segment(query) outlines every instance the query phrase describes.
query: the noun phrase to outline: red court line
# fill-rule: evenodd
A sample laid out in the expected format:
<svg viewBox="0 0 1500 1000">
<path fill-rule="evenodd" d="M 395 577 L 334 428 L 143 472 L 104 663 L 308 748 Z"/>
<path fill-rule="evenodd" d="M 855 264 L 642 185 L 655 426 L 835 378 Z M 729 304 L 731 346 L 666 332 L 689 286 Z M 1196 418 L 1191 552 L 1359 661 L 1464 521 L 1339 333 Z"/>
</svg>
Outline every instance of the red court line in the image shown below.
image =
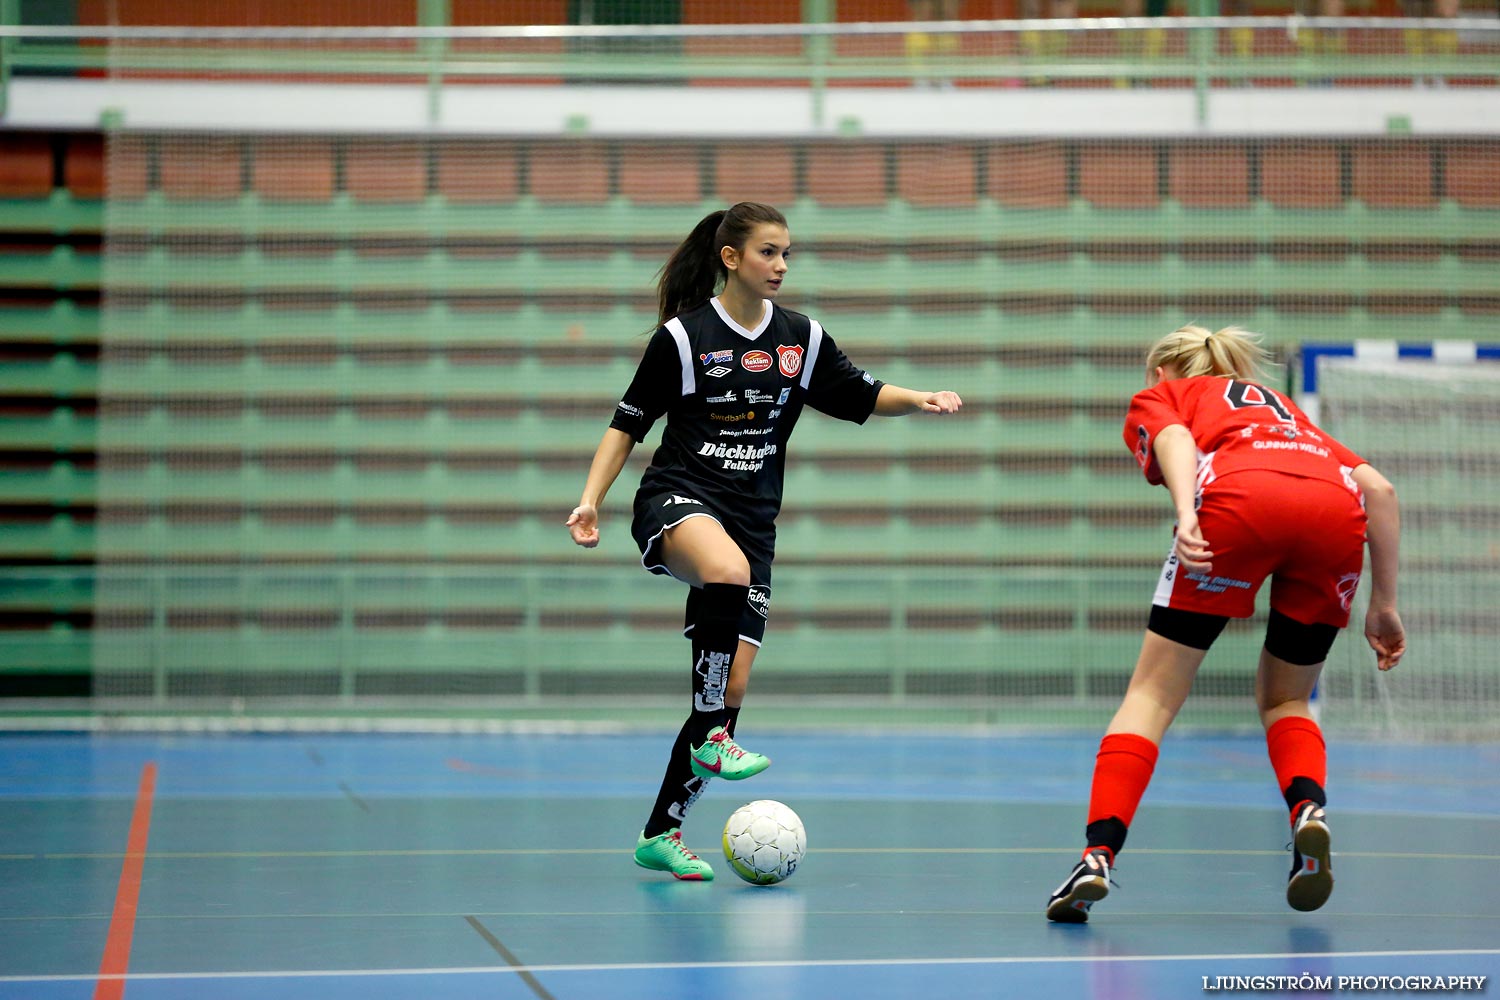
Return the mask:
<svg viewBox="0 0 1500 1000">
<path fill-rule="evenodd" d="M 99 976 L 94 993 L 94 1000 L 122 1000 L 124 992 L 144 859 L 146 851 L 156 776 L 156 764 L 148 761 L 143 768 L 129 831 L 127 845 L 111 920 L 100 965 Z"/>
</svg>

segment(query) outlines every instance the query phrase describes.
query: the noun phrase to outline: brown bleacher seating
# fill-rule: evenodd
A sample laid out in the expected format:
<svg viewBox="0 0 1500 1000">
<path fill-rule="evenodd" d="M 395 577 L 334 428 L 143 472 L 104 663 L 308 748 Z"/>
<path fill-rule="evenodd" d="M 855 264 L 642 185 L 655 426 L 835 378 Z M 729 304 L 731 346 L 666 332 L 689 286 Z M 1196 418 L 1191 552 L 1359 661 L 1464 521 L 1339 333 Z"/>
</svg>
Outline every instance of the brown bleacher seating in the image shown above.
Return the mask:
<svg viewBox="0 0 1500 1000">
<path fill-rule="evenodd" d="M 1168 164 L 1170 196 L 1183 206 L 1190 208 L 1245 208 L 1250 206 L 1249 162 L 1245 146 L 1237 142 L 1210 145 L 1190 144 L 1175 144 L 1170 148 Z"/>
<path fill-rule="evenodd" d="M 762 57 L 796 57 L 804 54 L 804 39 L 796 36 L 755 36 L 742 29 L 727 35 L 710 37 L 690 37 L 683 40 L 683 54 L 690 58 L 727 60 L 736 65 L 747 66 Z M 737 5 L 724 3 L 720 0 L 681 0 L 681 19 L 683 24 L 741 25 L 747 22 L 746 11 Z M 800 22 L 803 18 L 800 0 L 756 0 L 753 19 L 756 23 L 775 25 Z M 712 86 L 737 85 L 738 81 L 721 75 L 715 78 L 694 79 L 693 84 Z"/>
<path fill-rule="evenodd" d="M 1154 142 L 1082 142 L 1079 147 L 1079 194 L 1094 207 L 1115 209 L 1155 208 L 1159 203 L 1158 152 Z"/>
<path fill-rule="evenodd" d="M 405 203 L 421 201 L 427 193 L 427 144 L 421 141 L 381 138 L 352 140 L 346 146 L 344 152 L 344 187 L 357 202 L 372 203 Z"/>
<path fill-rule="evenodd" d="M 159 187 L 170 200 L 227 200 L 238 198 L 242 192 L 242 143 L 238 138 L 219 136 L 163 137 L 158 147 L 158 169 Z"/>
<path fill-rule="evenodd" d="M 897 151 L 897 194 L 909 204 L 919 207 L 970 207 L 977 201 L 976 155 L 973 146 L 938 144 L 902 147 Z"/>
<path fill-rule="evenodd" d="M 525 0 L 521 4 L 510 0 L 448 0 L 448 21 L 455 26 L 486 26 L 517 23 L 531 25 L 568 25 L 569 0 Z"/>
<path fill-rule="evenodd" d="M 768 141 L 724 143 L 713 150 L 713 175 L 714 197 L 727 204 L 743 201 L 757 201 L 779 206 L 786 206 L 796 197 L 797 189 L 796 153 L 790 144 Z"/>
<path fill-rule="evenodd" d="M 107 5 L 86 0 L 78 4 L 80 24 L 110 23 L 124 25 L 242 26 L 249 27 L 284 26 L 377 26 L 403 23 L 401 17 L 410 18 L 410 4 L 401 0 L 365 0 L 356 6 L 336 6 L 330 9 L 298 0 L 260 0 L 256 3 L 237 5 L 209 4 L 184 4 L 177 0 L 112 0 Z"/>
<path fill-rule="evenodd" d="M 718 23 L 739 24 L 744 22 L 745 11 L 726 5 L 720 0 L 681 0 L 682 23 L 687 24 Z M 774 24 L 795 23 L 802 19 L 800 0 L 757 0 L 755 7 L 756 18 L 762 23 Z"/>
<path fill-rule="evenodd" d="M 301 138 L 277 138 L 258 142 L 254 149 L 251 169 L 252 189 L 260 198 L 269 201 L 315 202 L 331 200 L 335 189 L 334 152 L 332 142 L 325 139 Z"/>
<path fill-rule="evenodd" d="M 518 23 L 537 25 L 568 25 L 570 0 L 526 0 L 522 4 L 512 0 L 447 0 L 448 23 L 455 27 L 480 27 Z M 552 58 L 564 56 L 568 52 L 569 41 L 561 38 L 510 38 L 456 37 L 448 41 L 451 53 L 462 56 L 479 54 L 492 59 L 518 58 L 523 59 Z M 541 75 L 533 76 L 513 76 L 500 78 L 507 84 L 560 85 L 565 81 L 560 77 Z M 476 203 L 514 200 L 512 195 L 496 198 L 487 196 L 464 199 Z M 408 9 L 396 23 L 412 24 L 412 12 Z"/>
<path fill-rule="evenodd" d="M 610 193 L 610 173 L 607 150 L 602 144 L 581 139 L 577 142 L 540 144 L 532 148 L 529 159 L 530 193 L 543 203 L 600 203 L 608 200 Z"/>
<path fill-rule="evenodd" d="M 98 199 L 103 197 L 105 192 L 104 137 L 98 133 L 73 134 L 67 138 L 63 167 L 63 178 L 64 184 L 71 196 L 78 199 Z"/>
<path fill-rule="evenodd" d="M 1343 203 L 1340 154 L 1338 147 L 1328 141 L 1296 140 L 1268 145 L 1261 151 L 1261 196 L 1277 208 L 1335 208 Z"/>
<path fill-rule="evenodd" d="M 1430 143 L 1421 140 L 1399 143 L 1356 143 L 1352 150 L 1352 195 L 1367 205 L 1376 208 L 1430 208 L 1436 205 L 1433 181 L 1433 151 Z"/>
<path fill-rule="evenodd" d="M 53 186 L 53 161 L 50 137 L 44 133 L 11 132 L 0 134 L 0 198 L 42 198 L 50 194 Z"/>
<path fill-rule="evenodd" d="M 138 136 L 118 134 L 108 138 L 105 144 L 105 177 L 108 196 L 117 199 L 136 199 L 144 197 L 149 189 L 150 170 L 148 160 L 149 151 L 146 141 Z"/>
<path fill-rule="evenodd" d="M 457 26 L 483 26 L 516 22 L 534 25 L 563 25 L 568 23 L 567 9 L 569 5 L 567 0 L 527 0 L 522 4 L 514 4 L 505 0 L 449 0 L 449 15 L 450 23 Z M 508 18 L 499 16 L 507 13 L 524 17 L 524 22 L 515 16 Z"/>
<path fill-rule="evenodd" d="M 807 150 L 806 169 L 806 191 L 820 205 L 832 207 L 869 207 L 883 204 L 887 196 L 886 149 L 885 145 L 860 142 L 812 144 Z"/>
<path fill-rule="evenodd" d="M 1491 209 L 1500 208 L 1500 142 L 1488 140 L 1459 140 L 1447 144 L 1445 176 L 1447 196 L 1465 208 Z"/>
<path fill-rule="evenodd" d="M 619 150 L 619 191 L 629 202 L 645 204 L 696 204 L 701 198 L 701 172 L 700 149 L 695 143 L 626 143 Z"/>
<path fill-rule="evenodd" d="M 438 146 L 434 165 L 437 191 L 452 203 L 506 203 L 514 201 L 520 192 L 520 173 L 517 147 L 512 142 L 491 140 L 442 143 Z"/>
<path fill-rule="evenodd" d="M 995 145 L 988 150 L 986 193 L 998 204 L 1007 208 L 1059 208 L 1068 204 L 1067 159 L 1064 144 L 1054 141 L 1010 142 Z"/>
</svg>

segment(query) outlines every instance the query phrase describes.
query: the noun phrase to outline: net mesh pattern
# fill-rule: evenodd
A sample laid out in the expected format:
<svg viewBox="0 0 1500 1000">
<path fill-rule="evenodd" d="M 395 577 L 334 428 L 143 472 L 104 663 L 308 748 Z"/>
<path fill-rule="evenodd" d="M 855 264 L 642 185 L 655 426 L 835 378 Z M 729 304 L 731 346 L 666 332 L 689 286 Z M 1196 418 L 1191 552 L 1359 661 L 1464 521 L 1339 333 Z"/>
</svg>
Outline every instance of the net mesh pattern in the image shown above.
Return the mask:
<svg viewBox="0 0 1500 1000">
<path fill-rule="evenodd" d="M 590 457 L 654 325 L 654 273 L 703 213 L 739 199 L 769 200 L 787 212 L 796 249 L 783 303 L 818 318 L 855 362 L 889 383 L 964 394 L 960 416 L 841 425 L 809 413 L 792 443 L 767 643 L 755 667 L 757 697 L 898 707 L 909 718 L 956 710 L 978 721 L 1097 724 L 1109 715 L 1128 678 L 1171 527 L 1166 497 L 1142 481 L 1119 436 L 1125 403 L 1142 382 L 1146 345 L 1185 322 L 1255 328 L 1282 357 L 1298 343 L 1431 328 L 1482 338 L 1496 316 L 1488 213 L 1493 139 L 1433 139 L 765 136 L 396 134 L 365 128 L 156 129 L 125 123 L 107 135 L 98 378 L 97 573 L 91 641 L 97 696 L 167 705 L 253 699 L 453 705 L 631 698 L 676 706 L 686 692 L 680 585 L 644 575 L 628 535 L 629 499 L 655 439 L 638 449 L 608 499 L 599 551 L 577 550 L 560 524 L 577 500 Z M 976 31 L 925 80 L 902 33 L 886 35 L 850 82 L 920 91 L 1010 84 L 962 53 L 992 45 L 1025 55 L 1028 40 L 1013 31 Z M 1205 666 L 1188 712 L 1253 723 L 1250 684 L 1263 618 L 1232 625 Z M 295 74 L 266 84 L 259 65 L 191 72 L 251 87 L 305 83 Z M 867 38 L 765 36 L 757 45 L 859 47 Z M 360 64 L 328 87 L 380 84 L 380 67 Z M 119 75 L 141 74 L 140 42 L 119 43 Z M 1070 46 L 1113 45 L 1119 36 L 1082 32 Z M 702 87 L 659 89 L 662 108 Z M 443 52 L 485 46 L 454 35 Z M 603 102 L 609 90 L 560 87 Z"/>
<path fill-rule="evenodd" d="M 1500 523 L 1494 487 L 1500 464 L 1500 365 L 1323 359 L 1318 393 L 1325 425 L 1395 483 L 1402 510 L 1402 549 L 1399 608 L 1409 637 L 1409 653 L 1394 671 L 1377 672 L 1372 654 L 1359 638 L 1369 587 L 1360 588 L 1349 634 L 1336 645 L 1325 675 L 1325 718 L 1333 725 L 1428 741 L 1494 735 L 1500 715 L 1500 673 L 1491 652 L 1500 636 L 1495 590 L 1500 568 Z"/>
</svg>

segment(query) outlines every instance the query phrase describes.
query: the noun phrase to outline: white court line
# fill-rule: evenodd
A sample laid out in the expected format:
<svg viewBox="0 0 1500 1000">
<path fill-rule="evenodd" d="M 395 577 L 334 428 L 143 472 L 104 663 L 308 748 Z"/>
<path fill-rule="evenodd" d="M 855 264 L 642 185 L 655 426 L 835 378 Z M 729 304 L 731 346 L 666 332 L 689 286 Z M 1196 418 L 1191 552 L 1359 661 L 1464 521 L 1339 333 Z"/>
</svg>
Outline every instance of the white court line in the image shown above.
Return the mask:
<svg viewBox="0 0 1500 1000">
<path fill-rule="evenodd" d="M 300 921 L 431 919 L 445 920 L 464 917 L 517 919 L 530 918 L 635 918 L 659 915 L 660 910 L 560 911 L 519 910 L 515 911 L 393 911 L 389 912 L 183 913 L 137 914 L 138 922 L 194 921 L 246 921 L 267 920 Z M 959 918 L 1004 917 L 1035 918 L 1036 909 L 928 909 L 894 908 L 890 909 L 825 909 L 797 910 L 799 916 L 814 917 L 926 916 Z M 1457 921 L 1500 920 L 1500 913 L 1344 911 L 1338 913 L 1340 919 L 1389 920 L 1393 919 L 1452 920 Z M 1111 909 L 1111 916 L 1123 918 L 1177 917 L 1182 918 L 1254 917 L 1274 918 L 1287 915 L 1284 907 L 1266 910 L 1203 911 L 1158 911 Z M 83 914 L 13 915 L 0 916 L 0 924 L 26 922 L 80 922 L 109 920 L 108 913 Z M 722 907 L 675 910 L 677 916 L 733 916 L 736 911 Z"/>
<path fill-rule="evenodd" d="M 293 851 L 150 851 L 145 855 L 155 862 L 171 860 L 339 859 L 404 857 L 409 858 L 539 856 L 611 856 L 620 854 L 622 849 L 616 846 L 603 848 L 524 848 L 315 850 Z M 1069 855 L 1077 853 L 1077 847 L 818 847 L 818 855 Z M 1337 857 L 1401 860 L 1500 861 L 1500 854 L 1391 851 L 1335 851 Z M 1131 856 L 1191 856 L 1258 857 L 1286 855 L 1289 849 L 1131 848 Z M 48 852 L 33 854 L 0 854 L 0 861 L 115 860 L 130 856 L 125 852 Z"/>
<path fill-rule="evenodd" d="M 400 976 L 467 975 L 534 973 L 664 971 L 681 970 L 1004 965 L 1035 964 L 1081 964 L 1203 961 L 1300 960 L 1339 958 L 1440 957 L 1500 955 L 1500 949 L 1400 950 L 1329 952 L 1289 952 L 1233 954 L 1181 954 L 1125 956 L 1018 956 L 937 958 L 651 963 L 613 963 L 548 965 L 328 970 L 232 971 L 189 973 L 129 973 L 122 975 L 79 974 L 67 975 L 0 976 L 0 983 L 99 981 L 118 979 L 130 981 L 157 980 L 319 978 Z"/>
</svg>

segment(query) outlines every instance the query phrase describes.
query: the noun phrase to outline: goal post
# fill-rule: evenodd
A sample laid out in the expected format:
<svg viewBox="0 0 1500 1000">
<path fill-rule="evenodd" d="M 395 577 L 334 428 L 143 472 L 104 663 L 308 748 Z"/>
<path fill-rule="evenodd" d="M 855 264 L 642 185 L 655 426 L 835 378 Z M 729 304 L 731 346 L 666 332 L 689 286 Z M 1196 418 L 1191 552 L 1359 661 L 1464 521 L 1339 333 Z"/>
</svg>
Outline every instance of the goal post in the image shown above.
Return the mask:
<svg viewBox="0 0 1500 1000">
<path fill-rule="evenodd" d="M 1302 349 L 1302 405 L 1309 415 L 1386 475 L 1396 486 L 1402 513 L 1401 565 L 1398 606 L 1408 633 L 1408 653 L 1397 669 L 1381 674 L 1361 634 L 1368 587 L 1356 597 L 1349 634 L 1334 646 L 1320 688 L 1321 716 L 1330 730 L 1422 740 L 1463 740 L 1493 737 L 1500 729 L 1500 664 L 1493 655 L 1500 638 L 1500 420 L 1500 344 L 1453 341 L 1420 342 L 1362 341 L 1348 344 L 1308 344 Z"/>
</svg>

